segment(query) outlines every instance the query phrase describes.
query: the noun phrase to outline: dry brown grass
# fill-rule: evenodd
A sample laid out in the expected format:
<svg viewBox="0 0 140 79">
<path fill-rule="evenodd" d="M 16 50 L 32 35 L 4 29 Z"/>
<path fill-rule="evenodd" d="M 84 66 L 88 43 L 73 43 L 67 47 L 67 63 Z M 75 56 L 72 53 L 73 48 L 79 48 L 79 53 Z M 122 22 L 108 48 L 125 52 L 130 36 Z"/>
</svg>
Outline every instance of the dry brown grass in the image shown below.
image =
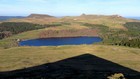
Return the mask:
<svg viewBox="0 0 140 79">
<path fill-rule="evenodd" d="M 54 62 L 68 58 L 81 55 L 84 54 L 89 54 L 97 56 L 116 63 L 129 68 L 133 69 L 137 71 L 140 71 L 140 49 L 134 48 L 120 47 L 116 46 L 98 45 L 80 45 L 76 46 L 69 46 L 45 47 L 18 47 L 7 49 L 2 49 L 0 52 L 0 59 L 1 57 L 0 64 L 0 71 L 12 70 L 24 68 L 33 66 L 40 65 L 46 63 Z"/>
</svg>

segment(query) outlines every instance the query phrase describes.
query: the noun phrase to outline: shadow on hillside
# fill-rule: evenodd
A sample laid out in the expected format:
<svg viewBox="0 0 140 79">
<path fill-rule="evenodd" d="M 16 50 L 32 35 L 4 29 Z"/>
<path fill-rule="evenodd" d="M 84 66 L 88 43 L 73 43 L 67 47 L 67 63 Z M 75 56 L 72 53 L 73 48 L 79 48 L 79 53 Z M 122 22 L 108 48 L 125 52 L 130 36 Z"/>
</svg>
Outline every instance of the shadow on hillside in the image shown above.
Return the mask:
<svg viewBox="0 0 140 79">
<path fill-rule="evenodd" d="M 135 71 L 126 67 L 122 66 L 112 62 L 98 57 L 93 55 L 88 54 L 84 54 L 82 55 L 66 59 L 52 63 L 46 64 L 41 65 L 24 69 L 17 70 L 13 71 L 4 72 L 0 72 L 0 79 L 107 79 L 107 76 L 110 76 L 111 74 L 118 73 L 123 73 L 127 79 L 140 79 L 140 73 L 137 71 Z"/>
</svg>

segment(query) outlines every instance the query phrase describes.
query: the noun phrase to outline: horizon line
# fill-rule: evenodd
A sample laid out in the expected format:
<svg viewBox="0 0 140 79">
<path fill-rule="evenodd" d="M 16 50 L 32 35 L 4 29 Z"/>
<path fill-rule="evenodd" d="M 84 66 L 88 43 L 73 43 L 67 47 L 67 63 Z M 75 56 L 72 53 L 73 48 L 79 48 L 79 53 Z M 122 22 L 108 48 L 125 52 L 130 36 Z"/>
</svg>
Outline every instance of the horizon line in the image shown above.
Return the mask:
<svg viewBox="0 0 140 79">
<path fill-rule="evenodd" d="M 77 15 L 78 14 L 74 15 L 54 15 L 42 13 L 29 13 L 31 14 L 21 15 L 0 15 L 0 17 L 4 16 L 4 17 L 8 16 L 6 17 L 27 17 L 32 14 L 44 15 L 48 15 L 56 17 L 60 17 L 71 16 L 81 16 L 83 14 L 88 15 L 92 15 L 105 16 L 109 16 L 116 15 L 125 17 L 140 17 L 140 16 L 130 16 L 126 15 L 126 16 L 125 15 L 113 14 L 88 14 L 84 13 Z"/>
</svg>

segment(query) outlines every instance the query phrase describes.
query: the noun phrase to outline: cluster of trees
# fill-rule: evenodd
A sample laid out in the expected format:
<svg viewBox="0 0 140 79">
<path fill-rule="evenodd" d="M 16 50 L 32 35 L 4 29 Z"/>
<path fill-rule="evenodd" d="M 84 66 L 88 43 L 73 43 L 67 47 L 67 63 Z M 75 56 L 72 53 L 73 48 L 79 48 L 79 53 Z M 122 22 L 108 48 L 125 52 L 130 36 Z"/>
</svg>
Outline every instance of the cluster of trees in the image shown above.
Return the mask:
<svg viewBox="0 0 140 79">
<path fill-rule="evenodd" d="M 103 36 L 104 41 L 102 42 L 105 44 L 117 45 L 121 46 L 134 47 L 139 47 L 140 49 L 140 36 L 133 36 L 130 34 L 127 33 L 130 31 L 117 30 L 119 31 L 111 31 L 107 33 L 106 32 Z"/>
<path fill-rule="evenodd" d="M 12 33 L 8 31 L 3 31 L 5 32 L 0 32 L 0 39 L 8 37 L 12 35 Z"/>
<path fill-rule="evenodd" d="M 29 23 L 25 22 L 4 22 L 0 24 L 0 39 L 8 37 L 14 34 L 22 33 L 23 32 L 33 30 L 40 29 L 48 27 L 55 27 L 65 25 L 70 25 L 70 23 L 66 22 L 57 22 L 49 24 L 42 25 Z"/>
<path fill-rule="evenodd" d="M 129 30 L 140 31 L 140 22 L 128 22 L 125 24 L 123 25 L 129 29 Z"/>
<path fill-rule="evenodd" d="M 124 25 L 128 30 L 127 34 L 132 37 L 136 37 L 140 36 L 140 22 L 128 22 L 125 24 Z"/>
<path fill-rule="evenodd" d="M 123 46 L 132 47 L 136 47 L 140 48 L 140 39 L 138 38 L 134 38 L 136 39 L 127 40 L 129 39 L 122 40 L 121 42 L 117 43 L 114 44 L 116 45 Z"/>
<path fill-rule="evenodd" d="M 85 23 L 81 23 L 81 25 L 86 26 L 92 29 L 95 29 L 99 31 L 100 36 L 103 36 L 106 32 L 107 34 L 109 30 L 108 26 L 103 25 L 99 24 L 95 24 Z"/>
<path fill-rule="evenodd" d="M 140 22 L 128 22 L 125 24 L 124 25 L 128 30 L 129 31 L 120 30 L 115 32 L 111 32 L 113 33 L 112 37 L 116 39 L 117 39 L 117 41 L 113 41 L 112 44 L 115 45 L 123 46 L 132 47 L 139 47 L 140 49 Z M 117 35 L 116 36 L 116 37 L 113 36 Z"/>
<path fill-rule="evenodd" d="M 26 31 L 38 29 L 42 28 L 41 25 L 29 23 L 23 22 L 16 22 L 18 23 L 14 22 L 3 22 L 5 23 L 1 23 L 0 26 L 0 32 L 7 31 L 9 31 L 13 33 L 14 34 L 20 33 Z"/>
<path fill-rule="evenodd" d="M 10 36 L 14 34 L 16 34 L 27 31 L 39 29 L 44 28 L 44 26 L 37 24 L 28 23 L 24 22 L 4 22 L 0 24 L 0 39 Z"/>
<path fill-rule="evenodd" d="M 86 23 L 82 23 L 83 26 L 85 26 L 95 29 L 95 28 L 103 31 L 107 31 L 109 28 L 107 26 L 99 24 L 94 24 Z"/>
<path fill-rule="evenodd" d="M 140 22 L 128 22 L 125 24 L 123 25 L 129 30 L 122 33 L 126 34 L 127 37 L 124 38 L 126 39 L 122 39 L 121 42 L 115 43 L 115 45 L 125 46 L 132 47 L 139 47 L 140 49 Z"/>
<path fill-rule="evenodd" d="M 43 26 L 48 27 L 55 27 L 65 25 L 71 25 L 71 23 L 65 22 L 55 22 L 50 24 L 46 24 Z"/>
<path fill-rule="evenodd" d="M 62 24 L 60 23 L 54 23 L 50 24 L 46 24 L 43 26 L 48 27 L 53 27 L 62 26 Z"/>
<path fill-rule="evenodd" d="M 100 35 L 103 39 L 103 42 L 101 43 L 105 44 L 116 45 L 122 46 L 135 47 L 140 47 L 140 22 L 128 22 L 125 24 L 124 25 L 128 30 L 129 31 L 118 29 L 109 29 L 107 26 L 96 24 L 83 23 L 84 26 L 87 26 L 94 29 L 98 29 L 100 31 Z"/>
</svg>

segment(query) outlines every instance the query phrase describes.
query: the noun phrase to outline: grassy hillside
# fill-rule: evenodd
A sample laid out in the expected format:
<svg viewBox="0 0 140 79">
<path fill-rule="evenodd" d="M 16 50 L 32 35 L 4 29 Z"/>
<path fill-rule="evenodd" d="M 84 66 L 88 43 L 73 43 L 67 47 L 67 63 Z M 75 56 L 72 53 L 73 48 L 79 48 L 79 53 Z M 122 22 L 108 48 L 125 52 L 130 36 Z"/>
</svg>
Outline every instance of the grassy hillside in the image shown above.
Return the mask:
<svg viewBox="0 0 140 79">
<path fill-rule="evenodd" d="M 107 26 L 111 28 L 124 29 L 126 28 L 122 26 L 124 25 L 122 24 L 125 24 L 127 22 L 134 22 L 132 21 L 136 22 L 136 20 L 127 19 L 122 17 L 118 15 L 112 15 L 108 16 L 102 15 L 84 15 L 72 17 L 73 16 L 68 17 L 56 18 L 52 16 L 50 18 L 50 15 L 45 15 L 35 14 L 34 16 L 34 13 L 32 17 L 30 17 L 30 16 L 26 18 L 22 19 L 13 19 L 8 21 L 11 22 L 26 22 L 38 24 L 48 24 L 54 22 L 71 22 L 69 23 L 78 22 L 88 23 L 95 24 L 101 24 Z M 42 17 L 43 16 L 45 17 Z"/>
<path fill-rule="evenodd" d="M 18 69 L 25 69 L 29 67 L 36 66 L 49 63 L 53 63 L 61 60 L 65 60 L 65 59 L 82 55 L 86 54 L 90 55 L 89 54 L 97 57 L 105 59 L 105 60 L 110 61 L 112 62 L 136 71 L 140 72 L 140 49 L 124 47 L 113 46 L 103 45 L 81 45 L 77 46 L 66 46 L 48 47 L 17 47 L 8 49 L 4 49 L 0 50 L 0 59 L 1 57 L 0 64 L 0 71 L 6 71 Z M 72 62 L 66 64 L 64 65 L 69 65 L 69 67 L 71 67 L 75 69 L 83 67 L 89 68 L 87 71 L 90 71 L 90 70 L 90 65 L 82 64 L 85 60 L 81 59 L 82 60 L 77 60 L 75 61 L 80 61 L 78 65 L 75 65 L 77 66 L 71 64 Z M 105 71 L 101 69 L 100 69 L 96 71 L 103 72 Z M 91 64 L 90 62 L 97 62 L 95 61 L 91 61 L 90 59 L 89 63 L 90 64 Z M 93 68 L 95 64 L 92 66 L 91 67 L 91 71 L 92 69 Z M 63 68 L 63 65 L 60 66 Z M 114 71 L 116 70 L 114 69 L 113 69 Z M 84 58 L 87 59 L 89 58 Z M 59 69 L 58 72 L 60 71 Z M 27 73 L 30 74 L 32 73 Z M 76 62 L 75 64 L 77 64 Z M 104 64 L 106 64 L 105 62 Z M 99 66 L 101 66 L 100 64 Z M 126 74 L 125 72 L 124 74 Z M 81 62 L 81 65 L 80 63 Z"/>
<path fill-rule="evenodd" d="M 10 70 L 19 69 L 21 68 L 33 66 L 45 63 L 48 63 L 57 61 L 72 57 L 84 54 L 91 54 L 99 57 L 104 58 L 113 62 L 115 62 L 124 66 L 131 68 L 135 70 L 140 71 L 140 59 L 139 61 L 140 55 L 140 49 L 135 48 L 121 47 L 117 46 L 99 45 L 80 45 L 78 46 L 56 46 L 58 47 L 53 46 L 47 47 L 17 47 L 13 48 L 5 49 L 0 50 L 0 54 L 1 58 L 0 63 L 1 61 L 0 67 L 0 71 Z"/>
</svg>

